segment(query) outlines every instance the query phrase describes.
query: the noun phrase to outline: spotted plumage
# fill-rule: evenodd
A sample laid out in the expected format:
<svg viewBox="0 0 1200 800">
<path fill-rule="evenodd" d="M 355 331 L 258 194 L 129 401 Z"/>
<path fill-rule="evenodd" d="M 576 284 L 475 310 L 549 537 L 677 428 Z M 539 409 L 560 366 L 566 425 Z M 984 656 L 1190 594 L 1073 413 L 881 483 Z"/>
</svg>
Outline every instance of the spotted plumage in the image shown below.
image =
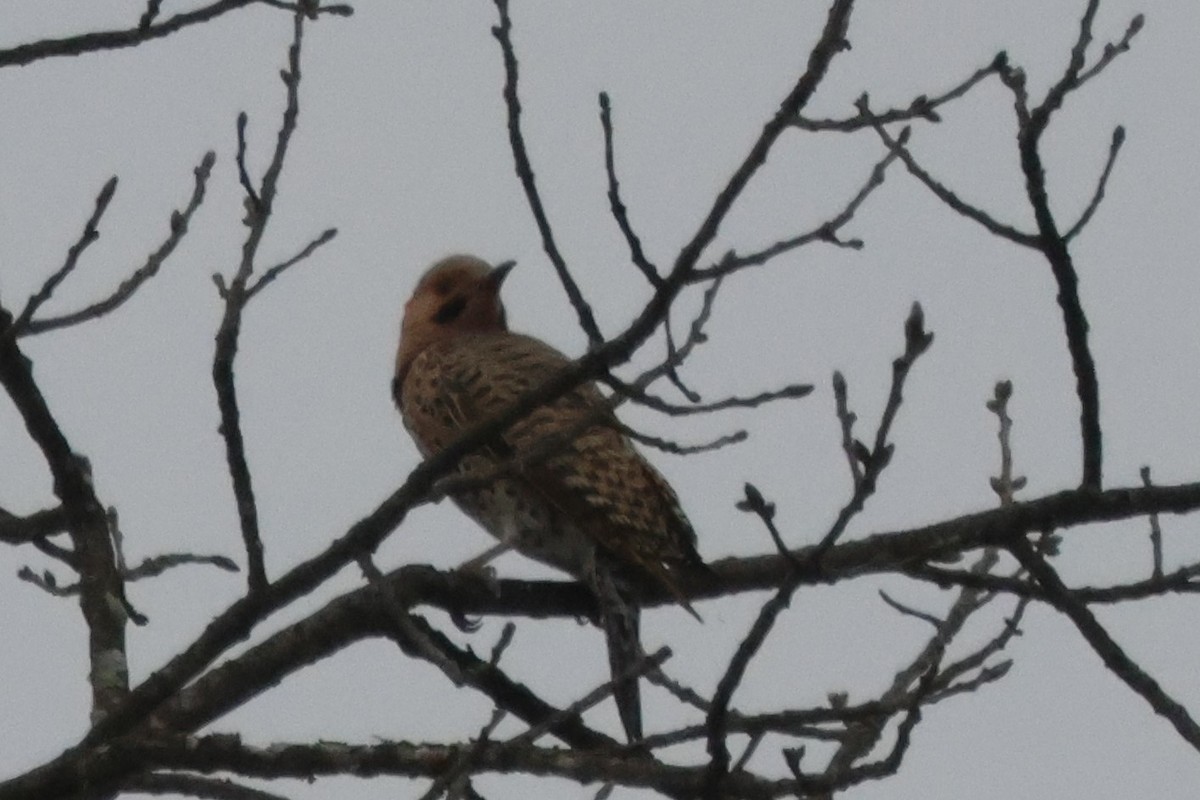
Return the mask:
<svg viewBox="0 0 1200 800">
<path fill-rule="evenodd" d="M 625 672 L 639 658 L 637 606 L 629 599 L 629 584 L 648 582 L 664 587 L 691 611 L 678 585 L 678 576 L 703 565 L 696 552 L 694 532 L 669 484 L 642 456 L 622 432 L 605 399 L 590 382 L 531 412 L 479 451 L 461 460 L 457 471 L 466 477 L 487 479 L 479 487 L 461 490 L 452 499 L 488 532 L 528 556 L 575 575 L 597 595 L 614 674 Z M 501 412 L 570 363 L 565 356 L 540 340 L 508 331 L 498 291 L 509 267 L 492 268 L 474 257 L 453 256 L 435 264 L 419 282 L 405 309 L 393 391 L 407 428 L 424 456 L 436 453 L 474 425 Z M 640 705 L 635 681 L 614 693 L 630 740 L 641 737 Z"/>
</svg>

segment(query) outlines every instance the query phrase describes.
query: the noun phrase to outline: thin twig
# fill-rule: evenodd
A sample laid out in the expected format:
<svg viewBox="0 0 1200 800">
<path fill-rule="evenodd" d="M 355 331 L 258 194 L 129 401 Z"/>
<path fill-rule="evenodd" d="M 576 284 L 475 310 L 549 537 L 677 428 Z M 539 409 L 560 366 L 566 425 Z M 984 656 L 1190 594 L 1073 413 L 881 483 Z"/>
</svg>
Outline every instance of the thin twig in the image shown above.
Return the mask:
<svg viewBox="0 0 1200 800">
<path fill-rule="evenodd" d="M 143 25 L 140 19 L 138 26 L 127 29 L 93 32 L 57 39 L 47 39 L 20 45 L 0 51 L 0 68 L 11 66 L 23 66 L 43 59 L 62 56 L 77 56 L 85 53 L 133 47 L 149 41 L 167 36 L 186 27 L 203 23 L 229 12 L 257 4 L 258 0 L 219 0 L 206 6 L 174 15 L 157 23 Z"/>
<path fill-rule="evenodd" d="M 114 175 L 104 185 L 95 200 L 93 212 L 87 221 L 79 238 L 68 250 L 67 256 L 62 266 L 47 279 L 39 290 L 32 295 L 21 312 L 9 326 L 0 332 L 0 347 L 4 346 L 23 333 L 28 326 L 39 307 L 50 299 L 58 285 L 73 272 L 83 251 L 100 236 L 98 226 L 116 190 L 118 179 Z"/>
<path fill-rule="evenodd" d="M 591 309 L 568 269 L 565 261 L 556 244 L 551 226 L 537 188 L 520 124 L 521 107 L 518 92 L 518 65 L 511 38 L 512 24 L 508 9 L 508 0 L 494 0 L 499 16 L 499 24 L 491 29 L 501 47 L 506 77 L 503 93 L 508 113 L 508 130 L 515 168 L 542 239 L 543 247 L 555 270 L 579 319 L 580 326 L 588 338 L 590 348 L 594 348 L 605 341 Z"/>
<path fill-rule="evenodd" d="M 338 232 L 336 228 L 326 229 L 320 236 L 310 242 L 299 252 L 291 258 L 266 270 L 257 281 L 250 285 L 246 291 L 245 296 L 247 301 L 277 278 L 284 271 L 307 258 L 320 247 L 335 238 Z"/>
<path fill-rule="evenodd" d="M 1083 230 L 1089 222 L 1103 200 L 1105 195 L 1105 190 L 1117 157 L 1125 138 L 1125 132 L 1123 126 L 1117 126 L 1114 130 L 1110 144 L 1109 153 L 1091 200 L 1077 221 L 1064 235 L 1064 240 L 1069 242 Z"/>
<path fill-rule="evenodd" d="M 878 477 L 890 462 L 894 447 L 888 440 L 892 425 L 903 401 L 903 388 L 912 367 L 918 358 L 928 350 L 933 340 L 933 334 L 925 331 L 923 312 L 919 303 L 914 303 L 905 324 L 905 349 L 902 355 L 893 361 L 893 376 L 888 398 L 877 429 L 874 444 L 863 460 L 864 470 L 851 498 L 839 513 L 834 523 L 815 549 L 815 558 L 819 559 L 840 537 L 851 520 L 863 507 L 867 499 L 874 493 Z M 855 447 L 853 455 L 859 457 L 860 448 Z"/>
<path fill-rule="evenodd" d="M 629 248 L 631 261 L 643 274 L 652 286 L 657 287 L 661 285 L 662 281 L 657 268 L 646 256 L 639 237 L 633 229 L 628 217 L 628 211 L 621 197 L 620 186 L 616 173 L 615 164 L 610 100 L 607 92 L 601 92 L 599 96 L 600 116 L 604 136 L 605 154 L 605 165 L 608 182 L 608 196 L 612 214 Z"/>
<path fill-rule="evenodd" d="M 1158 516 L 1155 512 L 1149 515 L 1150 535 L 1150 540 L 1152 548 L 1152 579 L 1159 580 L 1163 579 L 1163 562 L 1162 533 Z M 1150 466 L 1146 465 L 1141 467 L 1140 474 L 1143 485 L 1147 487 L 1152 486 Z"/>
<path fill-rule="evenodd" d="M 708 268 L 696 270 L 692 280 L 697 281 L 723 276 L 748 267 L 761 265 L 784 253 L 815 242 L 823 242 L 861 250 L 862 242 L 856 239 L 844 241 L 837 238 L 838 232 L 850 222 L 873 192 L 883 184 L 889 167 L 900 155 L 890 149 L 873 167 L 867 179 L 839 212 L 813 229 L 797 236 L 779 241 L 761 250 L 740 256 L 733 252 L 728 253 L 716 264 Z"/>
<path fill-rule="evenodd" d="M 777 390 L 766 391 L 749 397 L 734 396 L 711 402 L 687 406 L 672 403 L 609 375 L 602 378 L 603 382 L 613 388 L 615 392 L 628 398 L 638 404 L 670 416 L 686 416 L 709 413 L 736 408 L 753 408 L 782 399 L 798 399 L 808 396 L 815 388 L 810 384 L 792 384 Z"/>
<path fill-rule="evenodd" d="M 981 225 L 992 234 L 1025 247 L 1038 248 L 1038 237 L 1001 222 L 987 212 L 966 202 L 921 166 L 912 155 L 905 144 L 908 128 L 904 129 L 899 137 L 893 138 L 881 124 L 875 124 L 874 129 L 881 140 L 904 164 L 907 170 L 932 192 L 942 202 L 957 213 Z M 867 95 L 863 95 L 858 102 L 860 112 L 868 121 L 874 118 L 869 108 Z"/>
<path fill-rule="evenodd" d="M 680 455 L 684 456 L 715 451 L 731 445 L 742 443 L 750 437 L 745 430 L 737 430 L 730 434 L 723 435 L 709 441 L 690 445 L 684 445 L 671 440 L 643 433 L 623 424 L 618 427 L 624 435 L 643 445 L 674 455 Z"/>
<path fill-rule="evenodd" d="M 980 68 L 967 78 L 947 91 L 931 98 L 926 95 L 918 95 L 904 108 L 895 108 L 873 114 L 873 120 L 864 118 L 861 114 L 845 119 L 809 119 L 799 115 L 793 124 L 797 127 L 812 132 L 825 131 L 855 132 L 871 126 L 875 122 L 886 124 L 921 119 L 933 122 L 942 121 L 936 111 L 939 107 L 963 96 L 989 76 L 997 73 L 1007 62 L 1007 54 L 1000 51 L 989 65 Z"/>
<path fill-rule="evenodd" d="M 215 162 L 215 153 L 208 151 L 194 170 L 194 184 L 192 194 L 184 209 L 173 211 L 170 220 L 170 232 L 159 247 L 149 255 L 143 265 L 137 269 L 108 296 L 79 310 L 58 316 L 32 320 L 26 325 L 22 335 L 33 335 L 74 325 L 101 317 L 117 308 L 130 299 L 139 288 L 158 273 L 162 266 L 186 234 L 192 217 L 203 201 L 208 180 Z"/>
<path fill-rule="evenodd" d="M 1000 448 L 1001 462 L 1000 474 L 990 480 L 991 487 L 998 496 L 1003 507 L 1015 503 L 1015 493 L 1025 487 L 1027 479 L 1023 476 L 1014 476 L 1011 441 L 1012 420 L 1008 413 L 1008 402 L 1014 390 L 1011 381 L 998 381 L 994 388 L 993 398 L 986 403 L 986 408 L 997 416 L 999 424 L 997 436 Z"/>
</svg>

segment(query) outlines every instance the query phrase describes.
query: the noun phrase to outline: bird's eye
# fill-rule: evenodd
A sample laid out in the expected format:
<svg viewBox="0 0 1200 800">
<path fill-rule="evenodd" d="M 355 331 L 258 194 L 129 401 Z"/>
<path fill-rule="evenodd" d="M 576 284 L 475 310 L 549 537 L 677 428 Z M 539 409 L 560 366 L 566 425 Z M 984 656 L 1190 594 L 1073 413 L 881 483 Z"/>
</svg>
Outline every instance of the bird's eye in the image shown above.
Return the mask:
<svg viewBox="0 0 1200 800">
<path fill-rule="evenodd" d="M 462 296 L 456 296 L 440 306 L 433 319 L 436 324 L 446 324 L 457 318 L 465 309 L 467 302 L 466 298 Z"/>
</svg>

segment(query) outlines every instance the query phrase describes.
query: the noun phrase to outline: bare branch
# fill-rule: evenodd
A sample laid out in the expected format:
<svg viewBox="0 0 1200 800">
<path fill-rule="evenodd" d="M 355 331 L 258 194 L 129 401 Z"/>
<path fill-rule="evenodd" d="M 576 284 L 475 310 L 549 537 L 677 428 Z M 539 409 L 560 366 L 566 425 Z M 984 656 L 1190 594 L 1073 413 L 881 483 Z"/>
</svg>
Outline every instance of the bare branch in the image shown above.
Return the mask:
<svg viewBox="0 0 1200 800">
<path fill-rule="evenodd" d="M 508 130 L 515 168 L 542 239 L 543 247 L 555 270 L 579 319 L 580 327 L 587 336 L 591 348 L 598 346 L 604 339 L 590 307 L 568 269 L 565 260 L 559 251 L 537 187 L 520 125 L 521 104 L 518 95 L 518 65 L 511 38 L 512 23 L 508 11 L 508 0 L 495 0 L 500 22 L 491 31 L 501 46 L 506 78 L 503 93 L 508 113 Z"/>
<path fill-rule="evenodd" d="M 824 242 L 859 249 L 863 246 L 860 240 L 840 241 L 836 234 L 851 221 L 870 195 L 884 183 L 888 167 L 899 155 L 895 150 L 890 151 L 874 166 L 868 178 L 858 191 L 837 214 L 810 231 L 791 238 L 782 240 L 757 252 L 741 255 L 731 252 L 726 254 L 719 263 L 705 269 L 696 270 L 692 280 L 697 281 L 723 276 L 747 267 L 761 265 L 782 254 L 814 242 Z"/>
<path fill-rule="evenodd" d="M 1152 549 L 1152 579 L 1162 579 L 1163 571 L 1162 532 L 1157 514 L 1150 514 L 1149 518 L 1150 530 L 1150 538 Z M 1140 475 L 1144 486 L 1148 487 L 1152 486 L 1150 466 L 1146 465 L 1140 468 Z"/>
<path fill-rule="evenodd" d="M 878 477 L 890 462 L 894 446 L 887 441 L 893 423 L 903 401 L 903 388 L 912 367 L 916 361 L 932 344 L 933 334 L 925 331 L 923 312 L 918 302 L 914 303 L 905 324 L 905 349 L 903 354 L 893 361 L 893 374 L 889 396 L 881 417 L 873 446 L 863 459 L 864 471 L 856 484 L 850 501 L 843 507 L 834 523 L 818 545 L 815 552 L 817 559 L 833 545 L 842 534 L 852 518 L 862 509 L 867 499 L 874 493 Z M 854 448 L 850 456 L 856 459 L 863 448 Z"/>
<path fill-rule="evenodd" d="M 873 126 L 877 134 L 890 151 L 899 157 L 908 171 L 930 190 L 943 203 L 959 214 L 979 224 L 996 236 L 1026 247 L 1038 247 L 1038 241 L 1036 237 L 1001 222 L 983 210 L 966 202 L 922 167 L 911 154 L 905 145 L 908 129 L 904 129 L 899 138 L 893 138 L 880 123 Z M 873 119 L 873 113 L 869 110 L 868 99 L 865 94 L 859 101 L 860 114 L 869 119 Z"/>
<path fill-rule="evenodd" d="M 1108 634 L 1085 605 L 1075 598 L 1043 556 L 1036 552 L 1025 537 L 1016 537 L 1009 543 L 1009 549 L 1031 576 L 1036 579 L 1046 593 L 1048 600 L 1071 620 L 1084 638 L 1111 671 L 1148 702 L 1157 714 L 1165 718 L 1193 748 L 1200 750 L 1200 727 L 1184 707 L 1168 695 L 1153 678 L 1139 667 Z"/>
<path fill-rule="evenodd" d="M 292 43 L 288 51 L 288 68 L 280 74 L 286 89 L 286 103 L 271 160 L 256 191 L 245 167 L 245 140 L 246 114 L 240 114 L 237 121 L 239 177 L 247 194 L 247 236 L 243 244 L 241 261 L 233 278 L 221 292 L 226 307 L 216 337 L 216 344 L 212 367 L 212 379 L 217 392 L 221 421 L 220 430 L 226 446 L 226 453 L 247 559 L 247 578 L 249 593 L 263 592 L 268 583 L 251 474 L 246 458 L 234 374 L 234 362 L 237 352 L 243 311 L 253 291 L 248 284 L 253 273 L 256 254 L 270 220 L 279 180 L 299 113 L 300 60 L 305 12 L 298 9 L 294 15 Z"/>
<path fill-rule="evenodd" d="M 245 296 L 247 301 L 286 270 L 296 264 L 306 259 L 319 248 L 336 237 L 338 232 L 336 228 L 331 228 L 326 230 L 319 236 L 307 244 L 301 251 L 291 258 L 266 270 L 258 280 L 248 287 Z"/>
<path fill-rule="evenodd" d="M 43 59 L 64 56 L 77 56 L 85 53 L 133 47 L 149 41 L 167 36 L 189 26 L 200 24 L 232 11 L 256 4 L 260 0 L 219 0 L 208 5 L 189 11 L 176 14 L 158 23 L 153 22 L 158 8 L 151 6 L 134 28 L 89 33 L 57 39 L 48 39 L 20 45 L 0 51 L 0 68 L 11 66 L 23 66 Z"/>
<path fill-rule="evenodd" d="M 117 186 L 117 177 L 113 176 L 105 184 L 96 198 L 93 212 L 87 221 L 80 237 L 69 249 L 65 263 L 46 280 L 42 287 L 29 298 L 23 310 L 7 328 L 0 332 L 0 347 L 21 335 L 28 326 L 38 308 L 50 298 L 59 284 L 73 272 L 83 251 L 99 237 L 98 225 L 114 194 Z"/>
<path fill-rule="evenodd" d="M 657 287 L 663 283 L 657 268 L 647 257 L 643 250 L 641 242 L 629 221 L 627 208 L 621 198 L 620 187 L 615 168 L 610 98 L 606 92 L 601 92 L 599 96 L 600 114 L 605 146 L 605 164 L 608 181 L 608 195 L 612 214 L 628 245 L 632 262 L 643 274 L 652 286 Z"/>
<path fill-rule="evenodd" d="M 866 119 L 861 114 L 841 120 L 827 119 L 814 120 L 799 116 L 793 124 L 797 127 L 811 132 L 824 131 L 854 132 L 869 127 L 874 123 L 885 124 L 921 119 L 937 123 L 942 120 L 936 111 L 939 107 L 963 96 L 989 76 L 998 73 L 1007 62 L 1007 53 L 999 52 L 990 64 L 976 70 L 972 75 L 945 92 L 932 98 L 922 95 L 915 97 L 905 109 L 898 108 L 876 113 L 872 119 Z"/>
<path fill-rule="evenodd" d="M 194 188 L 188 203 L 182 211 L 173 211 L 170 220 L 170 232 L 160 246 L 148 256 L 144 264 L 123 281 L 112 294 L 97 302 L 76 311 L 58 316 L 31 320 L 20 335 L 33 335 L 74 325 L 101 317 L 117 308 L 129 300 L 140 287 L 156 274 L 186 234 L 191 218 L 203 201 L 208 179 L 215 162 L 215 154 L 210 151 L 203 158 L 194 171 Z"/>
<path fill-rule="evenodd" d="M 1111 141 L 1107 160 L 1091 200 L 1078 220 L 1064 235 L 1064 240 L 1068 242 L 1078 235 L 1089 222 L 1104 198 L 1106 187 L 1120 149 L 1124 141 L 1125 131 L 1121 125 L 1114 129 Z"/>
<path fill-rule="evenodd" d="M 691 445 L 683 445 L 677 442 L 643 433 L 622 424 L 619 429 L 628 437 L 646 446 L 675 455 L 691 455 L 719 450 L 727 446 L 745 442 L 749 437 L 745 430 L 737 430 L 731 434 L 723 435 L 712 440 Z"/>
</svg>

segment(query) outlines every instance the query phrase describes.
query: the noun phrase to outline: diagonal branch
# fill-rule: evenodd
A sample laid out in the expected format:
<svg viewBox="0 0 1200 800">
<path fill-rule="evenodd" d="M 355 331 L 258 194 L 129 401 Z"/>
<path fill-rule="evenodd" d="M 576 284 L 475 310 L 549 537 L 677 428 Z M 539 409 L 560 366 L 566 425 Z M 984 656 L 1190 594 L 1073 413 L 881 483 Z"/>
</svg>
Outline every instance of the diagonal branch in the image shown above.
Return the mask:
<svg viewBox="0 0 1200 800">
<path fill-rule="evenodd" d="M 600 114 L 605 146 L 605 165 L 608 182 L 608 196 L 612 214 L 629 247 L 631 260 L 653 286 L 659 286 L 662 280 L 657 268 L 646 256 L 639 237 L 633 229 L 628 217 L 628 211 L 620 195 L 620 185 L 616 174 L 613 139 L 614 137 L 609 96 L 605 91 L 599 94 Z"/>
<path fill-rule="evenodd" d="M 1080 233 L 1089 222 L 1104 198 L 1106 187 L 1117 157 L 1125 138 L 1125 129 L 1121 126 L 1117 126 L 1113 132 L 1107 159 L 1092 197 L 1079 219 L 1064 235 L 1064 240 L 1068 242 Z"/>
<path fill-rule="evenodd" d="M 0 332 L 0 348 L 23 334 L 39 307 L 50 299 L 57 286 L 73 272 L 83 251 L 92 243 L 99 238 L 98 224 L 108 207 L 117 186 L 117 177 L 113 176 L 105 183 L 96 199 L 93 212 L 87 221 L 80 237 L 69 249 L 65 263 L 46 280 L 42 287 L 30 297 L 22 311 L 13 322 Z"/>
<path fill-rule="evenodd" d="M 1166 719 L 1193 748 L 1200 750 L 1200 727 L 1183 706 L 1170 697 L 1152 677 L 1138 666 L 1109 635 L 1083 603 L 1076 599 L 1050 564 L 1033 547 L 1024 536 L 1013 538 L 1008 547 L 1022 565 L 1047 593 L 1049 601 L 1072 621 L 1083 637 L 1111 671 L 1151 705 L 1155 712 Z"/>
<path fill-rule="evenodd" d="M 860 114 L 853 117 L 839 120 L 831 119 L 809 119 L 799 115 L 793 124 L 798 128 L 811 132 L 826 131 L 855 132 L 876 124 L 886 124 L 922 119 L 934 122 L 942 121 L 936 111 L 939 107 L 963 96 L 989 76 L 997 73 L 1007 64 L 1007 55 L 1000 51 L 989 65 L 980 68 L 967 78 L 952 88 L 932 98 L 922 95 L 915 97 L 906 108 L 896 108 L 876 113 L 869 119 Z"/>
<path fill-rule="evenodd" d="M 155 276 L 186 234 L 192 217 L 203 201 L 208 180 L 215 162 L 215 154 L 210 151 L 204 155 L 200 163 L 194 170 L 194 183 L 192 195 L 182 211 L 173 211 L 170 220 L 170 231 L 159 247 L 149 255 L 143 265 L 137 269 L 108 296 L 79 310 L 53 317 L 30 320 L 20 335 L 33 335 L 71 326 L 101 317 L 124 304 L 146 281 Z"/>
<path fill-rule="evenodd" d="M 508 113 L 508 129 L 515 168 L 542 239 L 543 248 L 550 260 L 579 318 L 579 324 L 588 338 L 590 347 L 594 348 L 605 341 L 591 309 L 574 279 L 571 275 L 554 239 L 553 232 L 538 190 L 520 124 L 521 107 L 518 92 L 518 64 L 511 38 L 512 23 L 508 11 L 508 0 L 494 0 L 501 22 L 491 30 L 501 47 L 506 77 L 503 93 Z"/>
</svg>

